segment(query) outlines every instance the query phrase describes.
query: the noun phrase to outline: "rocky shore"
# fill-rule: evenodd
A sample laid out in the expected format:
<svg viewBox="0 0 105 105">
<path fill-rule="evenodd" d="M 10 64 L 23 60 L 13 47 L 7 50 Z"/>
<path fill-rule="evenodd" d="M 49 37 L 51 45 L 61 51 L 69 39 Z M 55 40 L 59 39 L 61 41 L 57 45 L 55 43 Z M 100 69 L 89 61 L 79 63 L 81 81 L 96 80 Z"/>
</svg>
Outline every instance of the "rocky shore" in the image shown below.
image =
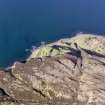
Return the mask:
<svg viewBox="0 0 105 105">
<path fill-rule="evenodd" d="M 16 61 L 10 69 L 11 70 L 7 71 L 1 69 L 0 72 L 0 105 L 105 105 L 105 38 L 104 36 L 100 36 L 88 34 L 82 34 L 80 33 L 73 37 L 59 40 L 56 42 L 43 46 L 40 47 L 34 50 L 27 60 L 23 62 L 20 62 Z"/>
</svg>

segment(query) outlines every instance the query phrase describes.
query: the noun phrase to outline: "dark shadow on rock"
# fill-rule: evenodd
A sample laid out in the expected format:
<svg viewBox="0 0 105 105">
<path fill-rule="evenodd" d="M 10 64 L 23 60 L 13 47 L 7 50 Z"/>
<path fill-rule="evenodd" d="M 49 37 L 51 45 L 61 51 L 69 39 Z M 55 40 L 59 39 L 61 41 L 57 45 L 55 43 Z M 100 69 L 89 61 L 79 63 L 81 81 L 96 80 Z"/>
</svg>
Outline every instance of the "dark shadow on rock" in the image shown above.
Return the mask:
<svg viewBox="0 0 105 105">
<path fill-rule="evenodd" d="M 94 51 L 89 50 L 87 49 L 81 48 L 82 50 L 89 54 L 94 56 L 101 57 L 105 58 L 105 55 L 98 53 Z"/>
</svg>

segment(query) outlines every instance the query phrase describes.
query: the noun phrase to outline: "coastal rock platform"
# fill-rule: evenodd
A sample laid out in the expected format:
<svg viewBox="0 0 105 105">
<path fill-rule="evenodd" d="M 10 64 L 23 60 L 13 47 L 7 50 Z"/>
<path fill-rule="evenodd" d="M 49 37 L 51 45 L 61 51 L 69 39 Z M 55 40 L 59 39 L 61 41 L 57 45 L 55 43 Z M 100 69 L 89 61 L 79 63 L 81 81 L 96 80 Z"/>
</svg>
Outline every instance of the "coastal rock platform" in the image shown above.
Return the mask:
<svg viewBox="0 0 105 105">
<path fill-rule="evenodd" d="M 1 69 L 0 72 L 0 105 L 105 105 L 105 38 L 104 36 L 100 36 L 88 34 L 81 34 L 81 33 L 71 38 L 62 39 L 56 42 L 43 46 L 40 47 L 34 50 L 31 55 L 27 58 L 25 62 L 22 62 L 16 61 L 13 65 L 8 71 Z"/>
</svg>

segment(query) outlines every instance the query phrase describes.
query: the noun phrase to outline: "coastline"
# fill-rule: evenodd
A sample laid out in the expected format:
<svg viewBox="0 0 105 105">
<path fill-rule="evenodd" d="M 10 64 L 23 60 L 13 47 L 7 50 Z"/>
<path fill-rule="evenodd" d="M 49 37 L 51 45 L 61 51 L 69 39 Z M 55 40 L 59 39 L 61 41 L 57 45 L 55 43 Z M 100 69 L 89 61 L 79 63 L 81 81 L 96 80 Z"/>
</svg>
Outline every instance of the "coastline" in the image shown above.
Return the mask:
<svg viewBox="0 0 105 105">
<path fill-rule="evenodd" d="M 55 45 L 58 45 L 68 47 L 75 48 L 74 43 L 76 43 L 80 46 L 79 47 L 94 51 L 101 54 L 105 55 L 105 46 L 104 48 L 105 42 L 105 37 L 100 35 L 89 34 L 77 33 L 76 35 L 70 38 L 67 38 L 61 39 L 57 41 L 50 44 L 46 44 L 45 46 L 39 47 L 37 50 L 37 48 L 34 50 L 33 50 L 28 59 L 33 57 L 38 57 L 39 55 L 39 58 L 41 54 L 38 55 L 38 53 L 42 53 L 40 52 L 45 53 L 43 52 L 47 53 L 45 55 L 43 53 L 42 56 L 50 55 L 48 53 L 49 53 L 51 49 L 50 48 Z M 68 42 L 70 45 L 67 45 Z"/>
<path fill-rule="evenodd" d="M 22 62 L 16 61 L 11 67 L 10 66 L 6 72 L 3 68 L 0 71 L 0 105 L 91 105 L 104 105 L 105 103 L 105 86 L 104 82 L 105 78 L 105 54 L 104 50 L 105 46 L 105 37 L 88 34 L 79 34 L 71 38 L 61 39 L 53 43 L 43 46 L 39 47 L 39 48 L 34 50 L 29 58 Z"/>
<path fill-rule="evenodd" d="M 75 49 L 74 43 L 77 43 L 79 46 L 80 47 L 84 49 L 84 48 L 90 50 L 94 51 L 95 52 L 99 53 L 103 55 L 105 55 L 105 46 L 104 48 L 105 42 L 105 36 L 94 34 L 88 34 L 80 32 L 78 33 L 73 36 L 69 38 L 63 38 L 51 43 L 47 44 L 40 45 L 39 47 L 36 47 L 29 50 L 28 48 L 28 51 L 30 51 L 30 54 L 27 55 L 30 55 L 26 57 L 28 58 L 21 60 L 18 61 L 21 62 L 26 62 L 33 58 L 35 58 L 47 56 L 54 56 L 58 54 L 63 54 L 69 52 L 69 50 L 60 49 L 62 50 L 60 51 L 55 50 L 54 52 L 55 53 L 51 55 L 50 52 L 50 50 L 53 48 L 51 47 L 55 45 L 60 46 L 64 46 L 66 49 L 66 47 L 70 47 Z M 12 65 L 4 68 L 6 71 L 10 70 L 14 65 L 15 63 L 15 61 Z M 96 46 L 91 43 L 94 43 L 95 42 L 96 43 Z M 100 45 L 100 48 L 97 46 L 98 45 Z M 92 40 L 90 43 L 89 40 Z M 67 43 L 69 44 L 71 45 L 67 45 Z M 93 49 L 92 47 L 93 45 Z"/>
</svg>

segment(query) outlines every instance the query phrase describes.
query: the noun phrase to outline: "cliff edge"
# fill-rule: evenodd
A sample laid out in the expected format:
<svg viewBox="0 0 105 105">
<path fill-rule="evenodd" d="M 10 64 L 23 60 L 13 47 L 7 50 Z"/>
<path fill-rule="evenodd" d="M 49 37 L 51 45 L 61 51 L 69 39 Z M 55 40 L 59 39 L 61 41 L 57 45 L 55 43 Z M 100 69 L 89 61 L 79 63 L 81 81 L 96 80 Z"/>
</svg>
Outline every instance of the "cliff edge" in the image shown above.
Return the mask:
<svg viewBox="0 0 105 105">
<path fill-rule="evenodd" d="M 42 46 L 34 50 L 27 60 L 23 62 L 15 62 L 9 71 L 1 70 L 0 71 L 0 105 L 105 105 L 105 37 L 101 36 L 94 35 L 88 34 L 81 34 L 81 33 L 71 38 L 62 39 L 50 44 Z"/>
</svg>

